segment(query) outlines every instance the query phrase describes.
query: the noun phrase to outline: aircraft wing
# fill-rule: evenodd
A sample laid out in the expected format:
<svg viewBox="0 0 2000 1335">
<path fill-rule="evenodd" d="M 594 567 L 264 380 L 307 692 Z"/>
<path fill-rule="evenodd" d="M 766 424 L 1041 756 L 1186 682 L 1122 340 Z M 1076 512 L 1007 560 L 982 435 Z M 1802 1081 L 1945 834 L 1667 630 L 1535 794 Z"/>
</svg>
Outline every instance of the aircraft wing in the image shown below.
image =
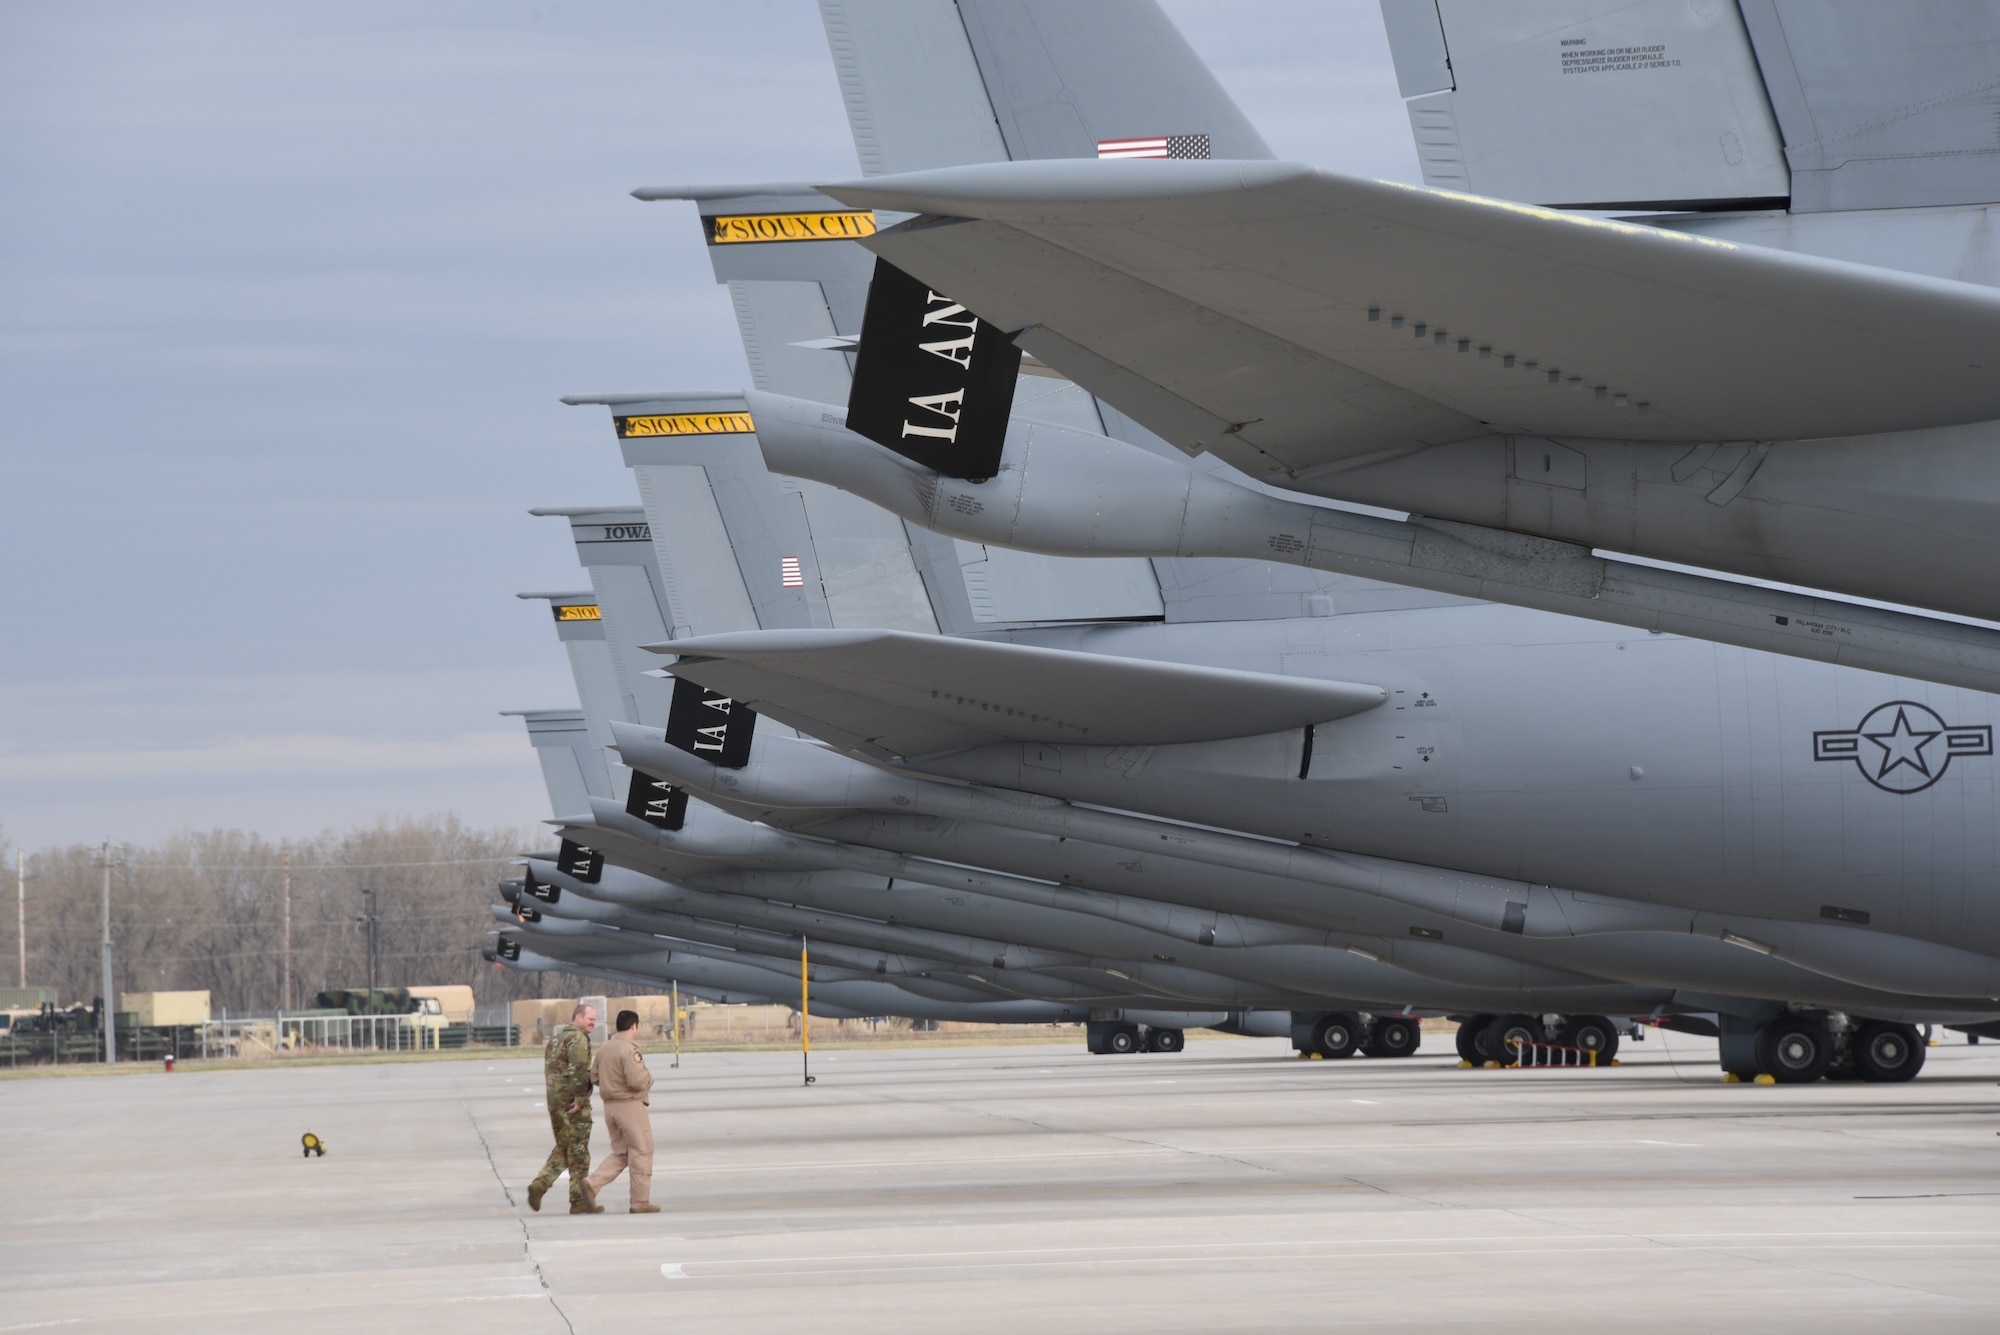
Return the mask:
<svg viewBox="0 0 2000 1335">
<path fill-rule="evenodd" d="M 2000 418 L 2000 290 L 1428 188 L 1335 175 L 1288 162 L 1068 160 L 978 164 L 825 187 L 845 203 L 921 215 L 864 242 L 887 260 L 1018 336 L 1019 345 L 1188 450 L 1207 449 L 1265 477 L 1358 463 L 1486 432 L 1698 442 L 1846 436 Z"/>
<path fill-rule="evenodd" d="M 671 672 L 834 744 L 905 758 L 1006 742 L 1117 746 L 1195 742 L 1284 731 L 1351 715 L 1381 704 L 1386 694 L 1379 686 L 1175 664 L 990 641 L 876 630 L 796 630 L 714 635 L 649 646 L 680 657 Z"/>
</svg>

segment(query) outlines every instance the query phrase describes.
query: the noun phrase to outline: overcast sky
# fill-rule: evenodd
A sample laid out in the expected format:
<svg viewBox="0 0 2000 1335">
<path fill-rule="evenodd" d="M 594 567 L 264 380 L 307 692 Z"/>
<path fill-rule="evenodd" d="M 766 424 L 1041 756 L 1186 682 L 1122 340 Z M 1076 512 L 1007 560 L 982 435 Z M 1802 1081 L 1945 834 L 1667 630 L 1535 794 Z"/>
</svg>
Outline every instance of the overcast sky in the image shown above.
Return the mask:
<svg viewBox="0 0 2000 1335">
<path fill-rule="evenodd" d="M 689 205 L 635 203 L 626 192 L 648 182 L 841 179 L 858 174 L 816 7 L 807 0 L 716 3 L 346 3 L 335 5 L 84 3 L 0 8 L 0 813 L 5 836 L 30 850 L 81 839 L 151 840 L 179 828 L 242 827 L 282 837 L 404 812 L 454 811 L 479 823 L 527 824 L 549 814 L 530 746 L 504 709 L 573 706 L 574 690 L 542 604 L 518 603 L 516 590 L 588 587 L 561 521 L 528 518 L 529 506 L 637 502 L 600 410 L 561 407 L 566 392 L 743 385 L 749 379 L 723 290 L 714 285 Z M 1420 179 L 1374 0 L 1167 0 L 1166 7 L 1281 156 L 1400 181 Z"/>
</svg>

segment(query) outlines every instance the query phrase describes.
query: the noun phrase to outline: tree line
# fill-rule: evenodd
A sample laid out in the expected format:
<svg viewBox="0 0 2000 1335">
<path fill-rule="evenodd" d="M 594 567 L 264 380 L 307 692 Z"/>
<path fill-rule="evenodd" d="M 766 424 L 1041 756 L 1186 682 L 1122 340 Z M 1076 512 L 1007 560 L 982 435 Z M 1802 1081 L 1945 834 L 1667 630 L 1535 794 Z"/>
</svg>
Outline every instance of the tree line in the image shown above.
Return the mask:
<svg viewBox="0 0 2000 1335">
<path fill-rule="evenodd" d="M 514 875 L 518 855 L 547 841 L 531 830 L 470 826 L 453 815 L 433 815 L 276 841 L 242 830 L 183 831 L 152 845 L 111 845 L 110 913 L 116 993 L 207 989 L 216 1013 L 305 1008 L 325 989 L 368 985 L 368 939 L 360 918 L 372 907 L 378 915 L 377 980 L 382 987 L 469 983 L 479 1004 L 630 989 L 568 974 L 534 974 L 502 969 L 483 960 L 498 880 Z M 57 988 L 63 1005 L 90 1004 L 100 995 L 102 849 L 77 843 L 26 856 L 27 984 Z M 14 852 L 1 838 L 6 904 L 0 916 L 0 986 L 17 980 L 18 942 Z M 286 983 L 285 914 L 288 862 L 291 946 L 288 995 Z"/>
</svg>

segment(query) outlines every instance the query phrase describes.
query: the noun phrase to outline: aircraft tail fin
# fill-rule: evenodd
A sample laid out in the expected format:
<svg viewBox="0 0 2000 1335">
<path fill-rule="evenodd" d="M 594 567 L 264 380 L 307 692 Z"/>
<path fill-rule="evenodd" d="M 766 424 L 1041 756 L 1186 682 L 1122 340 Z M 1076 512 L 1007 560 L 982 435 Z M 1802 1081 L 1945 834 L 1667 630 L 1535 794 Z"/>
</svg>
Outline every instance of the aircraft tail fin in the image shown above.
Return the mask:
<svg viewBox="0 0 2000 1335">
<path fill-rule="evenodd" d="M 1157 4 L 1144 0 L 1080 4 L 1065 0 L 902 0 L 892 3 L 821 0 L 822 16 L 863 173 L 877 175 L 988 161 L 1109 156 L 1263 159 L 1272 157 L 1268 146 Z"/>
<path fill-rule="evenodd" d="M 570 664 L 580 706 L 573 724 L 562 721 L 573 711 L 556 711 L 546 714 L 546 724 L 538 724 L 541 712 L 524 714 L 549 786 L 554 815 L 587 808 L 587 803 L 577 799 L 577 786 L 590 795 L 609 797 L 623 787 L 625 768 L 615 752 L 609 721 L 623 716 L 621 694 L 599 595 L 593 591 L 568 593 L 523 593 L 516 596 L 526 601 L 546 601 Z M 579 747 L 572 763 L 550 748 Z M 574 735 L 574 728 L 582 728 L 581 739 Z"/>
<path fill-rule="evenodd" d="M 1529 36 L 1520 8 L 1447 0 L 1380 0 L 1426 184 L 1557 207 L 1695 210 L 1784 208 L 1801 212 L 1984 203 L 2000 199 L 2000 156 L 1991 129 L 1995 50 L 2000 48 L 2000 13 L 1982 0 L 1947 0 L 1924 6 L 1885 6 L 1877 0 L 1741 0 L 1732 4 L 1689 5 L 1682 0 L 1538 0 Z"/>
<path fill-rule="evenodd" d="M 589 574 L 599 614 L 597 626 L 615 682 L 616 697 L 609 716 L 659 727 L 665 719 L 671 691 L 660 679 L 645 675 L 655 664 L 638 646 L 666 637 L 673 613 L 654 553 L 647 513 L 635 507 L 589 507 L 565 509 L 539 508 L 530 512 L 538 517 L 560 517 L 569 521 L 579 560 Z"/>
<path fill-rule="evenodd" d="M 610 782 L 603 750 L 594 744 L 582 710 L 506 711 L 522 718 L 539 760 L 550 799 L 552 813 L 588 809 L 589 796 L 610 796 Z"/>
</svg>

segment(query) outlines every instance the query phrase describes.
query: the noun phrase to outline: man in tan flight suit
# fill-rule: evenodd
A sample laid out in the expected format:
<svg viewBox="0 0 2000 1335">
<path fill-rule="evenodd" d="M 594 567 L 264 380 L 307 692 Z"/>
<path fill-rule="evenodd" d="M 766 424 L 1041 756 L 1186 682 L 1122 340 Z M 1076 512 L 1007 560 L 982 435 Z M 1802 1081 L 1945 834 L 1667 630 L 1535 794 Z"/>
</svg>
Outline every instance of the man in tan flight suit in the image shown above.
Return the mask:
<svg viewBox="0 0 2000 1335">
<path fill-rule="evenodd" d="M 590 1175 L 588 1184 L 594 1197 L 622 1171 L 629 1170 L 630 1213 L 654 1213 L 661 1208 L 649 1202 L 654 1149 L 648 1095 L 653 1079 L 638 1048 L 638 1014 L 624 1009 L 616 1017 L 616 1035 L 601 1046 L 593 1062 L 592 1074 L 603 1102 L 605 1120 L 610 1138 L 611 1152 Z"/>
</svg>

